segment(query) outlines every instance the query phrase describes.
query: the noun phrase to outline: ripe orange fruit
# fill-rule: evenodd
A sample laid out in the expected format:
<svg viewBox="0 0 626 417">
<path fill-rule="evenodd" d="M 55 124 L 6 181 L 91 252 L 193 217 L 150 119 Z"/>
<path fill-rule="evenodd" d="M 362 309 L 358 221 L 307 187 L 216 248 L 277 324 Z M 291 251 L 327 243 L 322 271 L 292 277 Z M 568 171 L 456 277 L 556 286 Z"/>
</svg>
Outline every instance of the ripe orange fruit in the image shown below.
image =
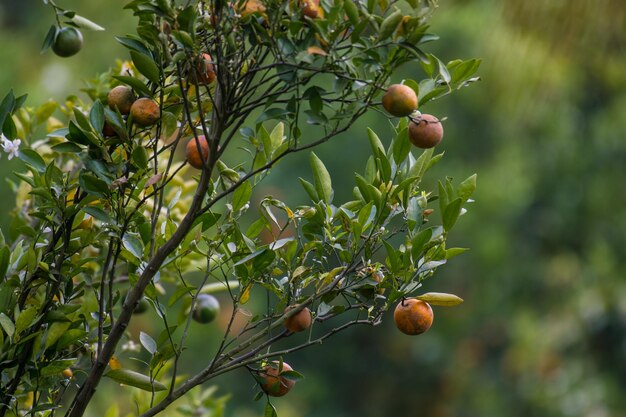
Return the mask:
<svg viewBox="0 0 626 417">
<path fill-rule="evenodd" d="M 67 368 L 62 371 L 62 373 L 63 377 L 69 379 L 73 377 L 73 370 L 72 372 L 71 368 Z"/>
<path fill-rule="evenodd" d="M 219 314 L 220 306 L 217 298 L 212 295 L 208 294 L 201 294 L 197 297 L 192 316 L 192 317 L 196 322 L 205 324 L 210 322 L 214 320 L 217 316 Z"/>
<path fill-rule="evenodd" d="M 399 117 L 407 116 L 417 109 L 418 105 L 418 98 L 414 90 L 406 85 L 398 84 L 393 84 L 388 88 L 386 93 L 382 96 L 382 102 L 383 106 L 387 112 L 394 116 Z"/>
<path fill-rule="evenodd" d="M 426 302 L 413 298 L 408 298 L 400 302 L 396 307 L 394 311 L 394 320 L 397 327 L 400 331 L 408 335 L 418 335 L 427 331 L 432 325 L 434 317 L 431 306 Z"/>
<path fill-rule="evenodd" d="M 239 11 L 240 15 L 243 17 L 250 15 L 257 12 L 261 14 L 265 13 L 266 9 L 265 5 L 259 0 L 248 0 L 245 4 Z"/>
<path fill-rule="evenodd" d="M 81 32 L 77 29 L 73 27 L 65 27 L 58 30 L 51 47 L 55 54 L 61 57 L 69 57 L 79 52 L 83 44 L 83 37 Z"/>
<path fill-rule="evenodd" d="M 199 169 L 203 169 L 203 162 L 207 160 L 209 156 L 209 145 L 204 135 L 199 135 L 197 143 L 195 138 L 193 138 L 187 143 L 186 148 L 186 157 L 189 164 L 193 167 Z M 198 150 L 198 143 L 200 146 L 201 154 Z"/>
<path fill-rule="evenodd" d="M 408 132 L 408 136 L 411 143 L 415 146 L 421 148 L 431 148 L 440 143 L 443 137 L 443 129 L 442 124 L 437 117 L 427 114 L 423 114 L 417 118 L 416 118 L 409 123 Z"/>
<path fill-rule="evenodd" d="M 306 16 L 312 19 L 315 19 L 323 17 L 324 11 L 319 4 L 319 0 L 304 0 L 302 6 L 302 10 L 303 16 Z"/>
<path fill-rule="evenodd" d="M 294 333 L 303 331 L 307 329 L 311 326 L 312 321 L 312 317 L 311 312 L 308 308 L 305 308 L 300 311 L 294 315 L 284 320 L 284 324 L 286 328 L 290 331 Z M 284 314 L 295 308 L 299 305 L 293 305 L 287 307 L 284 312 Z"/>
<path fill-rule="evenodd" d="M 200 60 L 197 65 L 197 69 L 198 81 L 204 84 L 210 84 L 216 79 L 215 66 L 213 63 L 212 57 L 207 53 L 203 53 Z"/>
<path fill-rule="evenodd" d="M 130 111 L 131 107 L 135 101 L 135 96 L 132 89 L 127 86 L 120 85 L 115 87 L 111 89 L 107 96 L 107 102 L 110 108 L 114 110 L 117 108 L 121 114 L 128 115 Z"/>
<path fill-rule="evenodd" d="M 283 396 L 289 392 L 295 384 L 295 381 L 279 375 L 284 372 L 294 370 L 291 366 L 284 362 L 283 362 L 281 371 L 279 372 L 279 361 L 275 361 L 263 367 L 259 374 L 263 380 L 261 384 L 261 388 L 268 396 L 279 397 Z"/>
<path fill-rule="evenodd" d="M 134 122 L 138 125 L 143 127 L 147 127 L 152 125 L 158 121 L 160 117 L 160 109 L 158 104 L 154 100 L 147 98 L 140 98 L 133 103 L 130 109 L 130 114 Z"/>
</svg>

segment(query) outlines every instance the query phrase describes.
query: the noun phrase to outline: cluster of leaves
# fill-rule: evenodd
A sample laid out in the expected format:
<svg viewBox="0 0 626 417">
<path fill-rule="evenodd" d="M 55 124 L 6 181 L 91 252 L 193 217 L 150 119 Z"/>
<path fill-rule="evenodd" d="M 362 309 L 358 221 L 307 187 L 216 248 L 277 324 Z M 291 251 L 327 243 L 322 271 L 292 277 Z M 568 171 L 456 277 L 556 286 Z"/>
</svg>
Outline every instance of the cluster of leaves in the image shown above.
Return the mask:
<svg viewBox="0 0 626 417">
<path fill-rule="evenodd" d="M 422 63 L 427 79 L 407 82 L 425 103 L 470 83 L 479 63 L 475 60 L 443 63 L 420 48 L 434 37 L 425 33 L 432 5 L 419 2 L 321 2 L 322 14 L 315 19 L 302 14 L 296 1 L 238 2 L 199 2 L 179 7 L 167 1 L 135 0 L 127 5 L 139 18 L 136 35 L 117 38 L 129 50 L 131 62 L 120 71 L 95 79 L 86 90 L 87 102 L 71 96 L 63 105 L 51 101 L 37 108 L 22 107 L 24 99 L 9 94 L 0 106 L 3 131 L 9 137 L 23 136 L 30 146 L 19 153 L 28 171 L 17 174 L 18 203 L 8 242 L 0 241 L 0 320 L 1 416 L 25 408 L 50 416 L 60 405 L 68 384 L 58 373 L 69 367 L 84 371 L 67 413 L 73 417 L 82 415 L 104 373 L 116 381 L 148 391 L 138 407 L 145 416 L 156 414 L 195 387 L 216 376 L 246 366 L 254 376 L 262 362 L 320 342 L 339 331 L 357 324 L 377 325 L 391 305 L 414 292 L 441 265 L 464 250 L 445 246 L 446 237 L 475 189 L 475 175 L 455 186 L 450 179 L 440 185 L 437 196 L 420 188 L 422 177 L 442 157 L 431 149 L 414 158 L 407 136 L 407 119 L 397 123 L 387 149 L 372 130 L 367 133 L 373 151 L 363 173 L 356 175 L 353 201 L 335 202 L 330 173 L 315 153 L 309 153 L 313 181 L 300 180 L 311 202 L 294 208 L 271 196 L 262 197 L 256 216 L 250 209 L 254 189 L 282 157 L 309 149 L 346 130 L 372 106 L 397 66 L 413 61 Z M 197 294 L 223 290 L 230 301 L 229 317 L 218 348 L 201 371 L 182 382 L 178 371 Z M 142 332 L 140 343 L 151 357 L 141 373 L 122 367 L 114 358 L 131 317 L 141 299 L 147 299 L 162 323 L 162 331 L 154 337 Z M 118 84 L 130 85 L 136 94 L 158 101 L 161 116 L 156 126 L 142 127 L 106 103 L 106 92 Z M 276 342 L 292 335 L 282 327 L 285 306 L 299 304 L 289 315 L 311 307 L 315 321 L 305 342 L 274 348 Z M 196 177 L 177 151 L 181 143 L 203 137 L 209 142 L 209 154 Z M 256 292 L 264 292 L 266 301 L 240 329 L 234 330 L 235 316 Z M 430 203 L 438 198 L 441 226 L 429 226 Z M 69 120 L 66 125 L 52 116 L 58 110 Z M 204 402 L 223 404 L 205 392 Z M 44 126 L 48 131 L 44 139 L 35 140 Z M 215 72 L 215 81 L 205 79 L 206 71 Z M 329 328 L 323 323 L 332 319 L 338 324 Z M 105 136 L 105 124 L 116 133 Z M 237 145 L 244 153 L 228 152 Z"/>
</svg>

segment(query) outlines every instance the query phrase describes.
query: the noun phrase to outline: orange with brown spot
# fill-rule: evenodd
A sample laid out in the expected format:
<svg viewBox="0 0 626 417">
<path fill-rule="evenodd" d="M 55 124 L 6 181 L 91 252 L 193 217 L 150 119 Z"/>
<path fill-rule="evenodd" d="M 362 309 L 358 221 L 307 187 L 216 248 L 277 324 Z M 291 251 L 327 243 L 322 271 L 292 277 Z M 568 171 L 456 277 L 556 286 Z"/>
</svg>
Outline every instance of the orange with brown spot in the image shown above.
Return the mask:
<svg viewBox="0 0 626 417">
<path fill-rule="evenodd" d="M 394 311 L 394 320 L 397 327 L 400 331 L 408 335 L 418 335 L 427 331 L 431 326 L 433 322 L 434 316 L 431 306 L 426 302 L 413 298 L 409 298 L 401 301 L 396 307 Z"/>
<path fill-rule="evenodd" d="M 140 98 L 133 103 L 130 109 L 130 113 L 134 122 L 139 126 L 146 127 L 153 125 L 160 119 L 160 109 L 158 104 L 154 100 L 147 98 Z"/>
<path fill-rule="evenodd" d="M 312 320 L 312 315 L 310 310 L 306 307 L 289 318 L 285 319 L 284 324 L 286 328 L 290 331 L 294 333 L 303 331 L 307 329 L 311 326 Z M 293 305 L 287 307 L 283 313 L 287 313 L 292 310 L 298 307 L 298 305 Z"/>
<path fill-rule="evenodd" d="M 261 388 L 267 395 L 275 397 L 280 397 L 285 395 L 292 389 L 296 382 L 280 375 L 284 372 L 294 370 L 289 364 L 282 362 L 282 368 L 279 373 L 279 361 L 275 361 L 267 365 L 259 372 L 259 374 L 263 381 L 261 384 Z"/>
<path fill-rule="evenodd" d="M 186 146 L 186 157 L 189 164 L 193 167 L 197 169 L 203 169 L 203 162 L 207 160 L 209 156 L 209 144 L 204 135 L 199 135 L 197 139 L 193 138 L 190 139 Z"/>
</svg>

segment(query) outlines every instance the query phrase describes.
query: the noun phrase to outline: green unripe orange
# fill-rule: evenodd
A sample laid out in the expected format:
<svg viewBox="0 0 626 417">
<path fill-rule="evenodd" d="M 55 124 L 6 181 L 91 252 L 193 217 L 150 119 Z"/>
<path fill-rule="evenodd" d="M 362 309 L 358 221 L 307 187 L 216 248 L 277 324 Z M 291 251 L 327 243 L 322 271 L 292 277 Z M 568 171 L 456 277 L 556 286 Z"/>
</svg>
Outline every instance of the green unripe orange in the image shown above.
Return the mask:
<svg viewBox="0 0 626 417">
<path fill-rule="evenodd" d="M 81 50 L 83 43 L 83 37 L 81 32 L 77 29 L 73 27 L 65 27 L 58 30 L 51 47 L 55 54 L 61 57 L 69 57 L 74 55 Z"/>
<path fill-rule="evenodd" d="M 197 297 L 192 316 L 192 318 L 197 322 L 205 324 L 209 323 L 215 319 L 219 313 L 220 307 L 219 303 L 216 297 L 212 295 L 208 294 L 201 294 Z"/>
</svg>

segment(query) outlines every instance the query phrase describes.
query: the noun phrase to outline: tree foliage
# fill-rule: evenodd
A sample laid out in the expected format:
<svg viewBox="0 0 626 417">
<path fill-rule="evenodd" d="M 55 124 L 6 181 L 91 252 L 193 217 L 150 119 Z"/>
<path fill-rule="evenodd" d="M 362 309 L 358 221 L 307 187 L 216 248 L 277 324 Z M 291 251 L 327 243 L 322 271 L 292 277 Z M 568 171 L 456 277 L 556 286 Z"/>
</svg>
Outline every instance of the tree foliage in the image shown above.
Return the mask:
<svg viewBox="0 0 626 417">
<path fill-rule="evenodd" d="M 372 130 L 362 133 L 371 146 L 371 156 L 362 172 L 355 174 L 353 200 L 336 201 L 331 173 L 311 149 L 346 131 L 367 111 L 380 109 L 380 97 L 399 65 L 421 66 L 425 79 L 403 81 L 417 92 L 421 106 L 473 82 L 478 60 L 443 62 L 422 48 L 437 37 L 427 33 L 433 2 L 292 1 L 186 2 L 135 0 L 125 6 L 138 18 L 137 33 L 116 38 L 129 51 L 129 61 L 88 83 L 85 100 L 72 95 L 63 103 L 49 102 L 37 107 L 24 106 L 25 96 L 6 95 L 0 106 L 0 124 L 6 140 L 25 138 L 19 156 L 27 169 L 15 173 L 20 187 L 13 223 L 0 239 L 0 276 L 4 276 L 0 294 L 0 352 L 2 415 L 34 414 L 49 415 L 66 403 L 66 416 L 82 416 L 103 376 L 144 392 L 134 396 L 141 416 L 155 415 L 183 396 L 192 404 L 222 408 L 210 389 L 196 395 L 185 395 L 193 388 L 221 374 L 245 367 L 257 380 L 263 366 L 294 351 L 312 346 L 353 325 L 379 325 L 385 312 L 418 290 L 422 282 L 463 249 L 446 247 L 446 239 L 476 187 L 476 175 L 458 183 L 444 178 L 436 190 L 424 190 L 420 181 L 443 156 L 430 149 L 414 156 L 407 135 L 408 118 L 394 123 L 392 137 L 382 139 Z M 179 368 L 199 295 L 218 292 L 224 294 L 226 321 L 218 348 L 194 375 L 181 375 Z M 308 152 L 311 177 L 299 179 L 310 200 L 294 208 L 270 195 L 255 197 L 255 189 L 281 159 Z M 146 303 L 160 321 L 160 333 L 141 333 L 140 343 L 151 359 L 135 370 L 121 365 L 114 355 L 128 339 L 126 329 L 133 314 L 139 314 Z M 308 308 L 314 316 L 305 340 L 293 338 L 282 322 Z M 117 85 L 128 85 L 137 97 L 128 116 L 107 100 L 107 93 Z M 198 170 L 189 166 L 180 150 L 200 153 L 203 140 L 208 145 Z M 430 293 L 419 297 L 434 304 L 451 305 L 460 301 L 451 295 Z M 253 313 L 241 327 L 234 325 L 244 306 Z M 72 368 L 76 389 L 68 383 L 66 368 Z M 54 5 L 57 16 L 76 16 Z M 301 379 L 299 372 L 288 371 L 286 378 Z M 251 302 L 252 297 L 264 299 L 266 304 Z M 276 413 L 269 401 L 265 413 Z M 61 111 L 66 122 L 52 115 Z"/>
</svg>

